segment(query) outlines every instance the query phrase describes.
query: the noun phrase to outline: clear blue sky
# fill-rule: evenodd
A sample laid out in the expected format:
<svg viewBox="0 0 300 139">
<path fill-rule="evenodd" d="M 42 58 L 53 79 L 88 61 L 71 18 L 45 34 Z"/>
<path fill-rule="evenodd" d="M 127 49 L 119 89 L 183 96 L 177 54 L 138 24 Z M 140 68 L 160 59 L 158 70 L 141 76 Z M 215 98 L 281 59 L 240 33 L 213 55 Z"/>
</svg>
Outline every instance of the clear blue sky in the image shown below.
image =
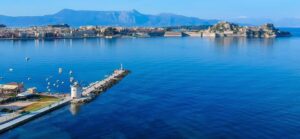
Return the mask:
<svg viewBox="0 0 300 139">
<path fill-rule="evenodd" d="M 238 17 L 244 16 L 249 17 L 258 17 L 271 18 L 275 19 L 278 18 L 293 17 L 300 18 L 300 0 L 1 0 L 0 9 L 0 15 L 10 15 L 14 16 L 25 15 L 40 15 L 56 13 L 58 11 L 65 8 L 80 10 L 128 10 L 135 9 L 143 13 L 153 14 L 162 13 L 172 13 L 184 15 L 189 16 L 193 16 L 201 18 L 205 18 L 214 19 Z"/>
</svg>

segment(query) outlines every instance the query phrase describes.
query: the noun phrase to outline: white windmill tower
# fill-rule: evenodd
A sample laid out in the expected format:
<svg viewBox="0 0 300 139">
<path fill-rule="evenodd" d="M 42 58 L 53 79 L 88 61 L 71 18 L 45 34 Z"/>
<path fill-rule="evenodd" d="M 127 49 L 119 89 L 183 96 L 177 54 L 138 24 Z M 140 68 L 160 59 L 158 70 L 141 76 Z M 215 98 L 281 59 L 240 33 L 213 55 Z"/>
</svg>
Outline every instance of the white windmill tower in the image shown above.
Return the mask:
<svg viewBox="0 0 300 139">
<path fill-rule="evenodd" d="M 73 99 L 77 99 L 81 98 L 82 92 L 82 88 L 77 81 L 76 83 L 75 81 L 74 85 L 71 85 L 71 98 Z"/>
</svg>

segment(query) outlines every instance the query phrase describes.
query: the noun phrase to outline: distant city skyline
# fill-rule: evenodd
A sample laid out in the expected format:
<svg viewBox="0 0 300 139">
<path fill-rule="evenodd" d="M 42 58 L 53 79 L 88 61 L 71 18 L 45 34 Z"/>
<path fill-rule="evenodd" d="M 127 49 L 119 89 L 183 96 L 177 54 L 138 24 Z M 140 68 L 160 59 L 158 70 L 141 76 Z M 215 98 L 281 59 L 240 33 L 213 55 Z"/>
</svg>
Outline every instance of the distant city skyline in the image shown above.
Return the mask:
<svg viewBox="0 0 300 139">
<path fill-rule="evenodd" d="M 152 14 L 167 13 L 171 13 L 188 16 L 196 17 L 204 19 L 217 19 L 240 18 L 268 18 L 272 19 L 291 18 L 300 18 L 300 9 L 297 7 L 300 5 L 300 1 L 296 0 L 242 0 L 202 0 L 184 0 L 186 1 L 178 0 L 104 0 L 66 0 L 25 0 L 2 0 L 0 7 L 0 15 L 19 16 L 29 16 L 53 14 L 65 8 L 79 10 L 115 11 L 124 10 L 126 11 L 135 9 L 143 13 Z"/>
</svg>

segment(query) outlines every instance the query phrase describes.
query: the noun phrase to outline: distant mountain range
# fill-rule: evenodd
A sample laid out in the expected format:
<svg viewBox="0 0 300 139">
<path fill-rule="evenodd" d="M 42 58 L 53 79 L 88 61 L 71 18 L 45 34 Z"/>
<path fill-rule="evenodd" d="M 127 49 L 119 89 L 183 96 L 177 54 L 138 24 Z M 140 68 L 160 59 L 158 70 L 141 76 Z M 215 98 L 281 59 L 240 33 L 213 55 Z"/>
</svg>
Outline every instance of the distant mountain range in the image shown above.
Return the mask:
<svg viewBox="0 0 300 139">
<path fill-rule="evenodd" d="M 0 15 L 0 24 L 4 24 L 11 27 L 19 27 L 38 26 L 52 24 L 68 24 L 75 27 L 86 25 L 119 26 L 169 26 L 192 25 L 210 25 L 215 24 L 222 20 L 213 20 L 201 19 L 194 17 L 189 17 L 180 15 L 172 14 L 162 14 L 154 15 L 144 14 L 139 12 L 135 10 L 129 11 L 94 11 L 78 10 L 64 9 L 55 14 L 50 15 L 38 16 L 15 16 L 17 17 Z M 264 18 L 257 18 L 239 17 L 237 18 L 221 19 L 231 22 L 237 23 L 243 25 L 261 25 L 267 23 L 273 23 L 277 26 L 282 27 L 300 27 L 300 18 L 290 18 L 275 20 Z"/>
<path fill-rule="evenodd" d="M 88 25 L 101 25 L 106 26 L 104 25 L 115 26 L 167 26 L 190 25 L 209 25 L 214 24 L 218 22 L 217 20 L 205 20 L 193 17 L 188 17 L 179 15 L 171 14 L 167 14 L 151 15 L 143 14 L 135 10 L 129 11 L 92 11 L 78 10 L 64 9 L 57 13 L 52 15 L 38 16 L 20 16 L 16 17 L 0 15 L 0 24 L 4 24 L 8 26 L 18 27 L 23 26 L 21 27 L 36 26 L 52 24 L 60 24 L 64 23 L 75 27 L 79 26 Z"/>
</svg>

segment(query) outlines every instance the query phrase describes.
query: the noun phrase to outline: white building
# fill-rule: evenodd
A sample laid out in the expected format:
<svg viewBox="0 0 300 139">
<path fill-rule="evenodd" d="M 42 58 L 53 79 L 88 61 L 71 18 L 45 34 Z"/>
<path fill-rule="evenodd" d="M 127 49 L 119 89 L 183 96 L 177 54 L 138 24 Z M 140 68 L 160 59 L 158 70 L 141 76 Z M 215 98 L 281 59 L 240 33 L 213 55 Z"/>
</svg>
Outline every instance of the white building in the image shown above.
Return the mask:
<svg viewBox="0 0 300 139">
<path fill-rule="evenodd" d="M 76 82 L 75 81 L 74 85 L 71 86 L 71 98 L 74 99 L 79 99 L 81 97 L 82 93 L 82 87 Z"/>
</svg>

